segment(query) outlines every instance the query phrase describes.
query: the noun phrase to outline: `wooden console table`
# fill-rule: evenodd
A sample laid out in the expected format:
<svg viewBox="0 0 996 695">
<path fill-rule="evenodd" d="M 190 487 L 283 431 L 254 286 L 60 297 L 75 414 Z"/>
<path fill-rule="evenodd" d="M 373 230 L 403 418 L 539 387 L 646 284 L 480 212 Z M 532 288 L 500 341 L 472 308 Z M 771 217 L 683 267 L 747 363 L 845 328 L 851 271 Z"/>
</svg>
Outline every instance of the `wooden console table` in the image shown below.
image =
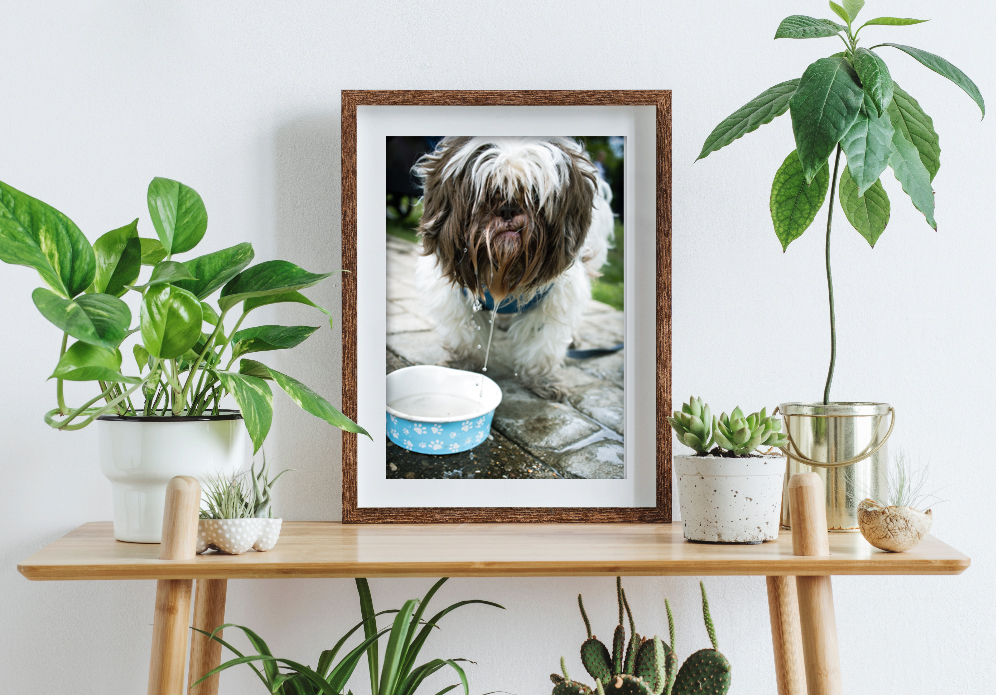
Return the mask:
<svg viewBox="0 0 996 695">
<path fill-rule="evenodd" d="M 192 625 L 210 631 L 224 622 L 227 580 L 260 578 L 578 576 L 766 576 L 779 695 L 807 695 L 824 695 L 840 695 L 841 689 L 830 575 L 956 575 L 968 568 L 970 559 L 931 536 L 915 549 L 898 555 L 876 551 L 858 534 L 827 534 L 819 478 L 811 474 L 792 478 L 794 532 L 783 531 L 777 541 L 751 546 L 693 544 L 684 541 L 680 524 L 578 524 L 346 525 L 330 522 L 285 522 L 277 547 L 266 553 L 249 552 L 240 556 L 194 555 L 199 488 L 193 479 L 173 479 L 167 499 L 164 541 L 161 545 L 115 542 L 110 522 L 87 523 L 18 564 L 19 571 L 30 580 L 158 580 L 149 687 L 149 695 L 181 695 L 184 691 L 184 665 L 191 622 L 191 599 L 196 579 Z M 197 633 L 190 642 L 190 684 L 220 663 L 221 646 Z M 218 675 L 189 690 L 196 695 L 214 695 L 218 688 Z"/>
</svg>

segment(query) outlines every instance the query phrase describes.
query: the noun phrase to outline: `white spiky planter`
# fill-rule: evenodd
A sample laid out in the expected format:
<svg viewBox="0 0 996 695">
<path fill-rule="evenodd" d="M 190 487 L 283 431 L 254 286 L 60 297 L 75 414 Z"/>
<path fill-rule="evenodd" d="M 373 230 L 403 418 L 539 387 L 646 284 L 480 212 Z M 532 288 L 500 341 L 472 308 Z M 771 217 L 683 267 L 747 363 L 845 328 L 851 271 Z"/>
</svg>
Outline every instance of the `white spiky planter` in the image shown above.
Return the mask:
<svg viewBox="0 0 996 695">
<path fill-rule="evenodd" d="M 777 539 L 782 495 L 782 481 L 786 467 L 785 457 L 771 455 L 734 458 L 715 456 L 675 455 L 674 461 L 678 482 L 678 492 L 684 535 L 687 540 L 699 542 L 753 544 Z"/>
<path fill-rule="evenodd" d="M 272 549 L 278 540 L 283 519 L 257 518 L 242 518 L 240 519 L 199 519 L 196 553 L 200 554 L 210 550 L 215 550 L 221 553 L 235 555 L 244 553 L 251 549 L 262 552 Z"/>
</svg>

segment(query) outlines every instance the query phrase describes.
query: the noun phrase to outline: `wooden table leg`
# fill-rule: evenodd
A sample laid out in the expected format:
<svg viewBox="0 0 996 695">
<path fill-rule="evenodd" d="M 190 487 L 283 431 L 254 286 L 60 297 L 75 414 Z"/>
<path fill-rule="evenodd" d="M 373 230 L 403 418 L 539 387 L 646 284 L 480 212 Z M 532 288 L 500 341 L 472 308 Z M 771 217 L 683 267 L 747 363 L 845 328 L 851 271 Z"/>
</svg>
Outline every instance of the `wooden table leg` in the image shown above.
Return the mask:
<svg viewBox="0 0 996 695">
<path fill-rule="evenodd" d="M 193 685 L 204 675 L 220 665 L 222 648 L 220 643 L 194 631 L 191 637 L 190 663 L 189 670 L 190 695 L 218 695 L 220 674 L 215 674 L 198 686 Z M 204 631 L 211 632 L 224 623 L 227 591 L 227 579 L 199 579 L 196 583 L 193 626 Z M 216 636 L 221 637 L 223 632 L 218 632 Z"/>
<path fill-rule="evenodd" d="M 842 695 L 842 687 L 832 589 L 830 576 L 800 576 L 796 578 L 808 695 Z M 794 555 L 826 556 L 830 554 L 823 483 L 817 473 L 806 473 L 793 476 L 789 484 Z"/>
<path fill-rule="evenodd" d="M 183 695 L 185 665 L 190 618 L 192 580 L 158 580 L 156 598 L 148 690 L 149 695 Z M 200 494 L 200 485 L 195 478 L 179 475 L 171 480 L 167 488 L 160 559 L 165 560 L 191 559 L 195 556 Z"/>
<path fill-rule="evenodd" d="M 803 657 L 799 610 L 796 586 L 796 578 L 791 576 L 768 576 L 766 578 L 778 695 L 806 695 L 805 668 Z"/>
</svg>

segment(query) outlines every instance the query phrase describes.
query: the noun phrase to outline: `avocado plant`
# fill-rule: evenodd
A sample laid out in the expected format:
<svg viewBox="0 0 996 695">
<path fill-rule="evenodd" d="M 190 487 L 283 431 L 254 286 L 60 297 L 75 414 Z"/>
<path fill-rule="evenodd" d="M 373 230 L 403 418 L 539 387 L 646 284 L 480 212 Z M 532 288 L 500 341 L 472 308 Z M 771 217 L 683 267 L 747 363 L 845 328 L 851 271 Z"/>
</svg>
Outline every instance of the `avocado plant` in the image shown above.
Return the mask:
<svg viewBox="0 0 996 695">
<path fill-rule="evenodd" d="M 849 222 L 873 248 L 888 224 L 891 204 L 879 177 L 890 167 L 903 190 L 935 231 L 933 180 L 940 166 L 939 139 L 931 120 L 917 100 L 894 81 L 878 49 L 894 48 L 951 81 L 967 93 L 985 114 L 984 98 L 972 80 L 944 58 L 912 46 L 885 42 L 867 48 L 858 46 L 860 34 L 867 28 L 911 26 L 928 20 L 879 16 L 857 26 L 857 18 L 865 0 L 843 0 L 842 5 L 830 0 L 829 7 L 840 21 L 794 14 L 781 21 L 774 39 L 839 38 L 845 49 L 811 63 L 800 77 L 771 87 L 721 122 L 706 139 L 696 162 L 790 110 L 796 145 L 775 174 L 770 196 L 770 207 L 774 230 L 784 250 L 809 228 L 830 193 L 826 233 L 826 268 L 830 314 L 831 358 L 822 402 L 829 403 L 836 356 L 836 334 L 830 248 L 835 193 L 839 187 L 840 206 Z M 841 152 L 847 159 L 839 179 Z M 833 154 L 832 175 L 828 161 Z"/>
</svg>

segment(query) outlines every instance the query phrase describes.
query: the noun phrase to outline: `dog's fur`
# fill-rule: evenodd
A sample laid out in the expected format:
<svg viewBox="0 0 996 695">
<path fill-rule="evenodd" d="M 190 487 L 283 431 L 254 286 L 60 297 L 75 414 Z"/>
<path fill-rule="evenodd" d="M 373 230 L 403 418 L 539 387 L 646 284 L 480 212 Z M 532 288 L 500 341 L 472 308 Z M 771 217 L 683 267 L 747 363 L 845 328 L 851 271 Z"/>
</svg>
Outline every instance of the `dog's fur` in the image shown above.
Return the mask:
<svg viewBox="0 0 996 695">
<path fill-rule="evenodd" d="M 511 315 L 508 330 L 512 348 L 510 360 L 521 381 L 541 397 L 558 400 L 567 396 L 560 369 L 591 294 L 591 278 L 597 277 L 613 241 L 611 191 L 579 144 L 571 138 L 455 137 L 443 139 L 434 151 L 421 157 L 413 170 L 423 185 L 423 215 L 419 231 L 423 254 L 416 265 L 416 283 L 449 353 L 451 366 L 477 371 L 484 363 L 484 352 L 474 319 L 475 307 L 487 288 L 496 303 L 514 298 L 521 307 L 542 292 L 546 292 L 530 310 Z"/>
</svg>

